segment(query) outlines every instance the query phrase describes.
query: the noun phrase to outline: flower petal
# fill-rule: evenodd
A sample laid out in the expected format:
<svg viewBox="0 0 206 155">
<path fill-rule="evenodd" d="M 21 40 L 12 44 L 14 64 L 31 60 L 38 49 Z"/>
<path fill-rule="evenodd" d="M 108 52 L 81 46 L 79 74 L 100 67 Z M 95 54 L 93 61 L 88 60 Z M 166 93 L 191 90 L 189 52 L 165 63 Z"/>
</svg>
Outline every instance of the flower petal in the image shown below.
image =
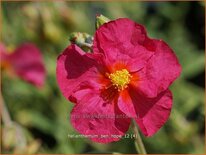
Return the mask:
<svg viewBox="0 0 206 155">
<path fill-rule="evenodd" d="M 134 92 L 130 94 L 133 102 L 136 106 L 136 112 L 138 113 L 138 117 L 139 118 L 135 119 L 140 129 L 146 137 L 147 136 L 151 136 L 154 134 L 165 124 L 169 117 L 171 111 L 172 105 L 172 94 L 169 90 L 165 90 L 167 91 L 163 92 L 156 97 L 156 98 L 151 99 L 142 96 L 135 93 Z"/>
<path fill-rule="evenodd" d="M 132 87 L 131 86 L 129 90 L 122 92 L 118 100 L 118 105 L 121 111 L 125 113 L 126 115 L 135 119 L 141 130 L 145 136 L 151 136 L 157 132 L 165 123 L 169 117 L 171 111 L 172 105 L 172 93 L 168 90 L 159 94 L 157 97 L 153 98 L 148 98 L 140 94 Z"/>
<path fill-rule="evenodd" d="M 97 142 L 102 143 L 108 143 L 114 141 L 118 141 L 121 137 L 128 130 L 130 122 L 130 118 L 124 118 L 124 115 L 113 102 L 110 102 L 104 101 L 99 92 L 95 92 L 90 89 L 90 92 L 81 97 L 81 101 L 78 102 L 73 109 L 71 113 L 71 117 L 70 119 L 72 124 L 75 128 L 78 131 L 82 134 L 86 136 L 90 139 Z"/>
<path fill-rule="evenodd" d="M 139 79 L 135 84 L 139 91 L 144 94 L 148 97 L 153 97 L 157 96 L 160 92 L 165 91 L 180 74 L 181 72 L 181 67 L 179 63 L 177 58 L 171 48 L 164 42 L 160 40 L 155 40 L 156 48 L 155 54 L 151 57 L 144 68 L 137 73 Z"/>
<path fill-rule="evenodd" d="M 18 47 L 13 53 L 9 55 L 8 60 L 12 65 L 13 68 L 17 75 L 19 76 L 26 81 L 27 81 L 37 86 L 41 86 L 44 84 L 46 71 L 44 66 L 42 57 L 40 52 L 38 48 L 33 44 L 29 43 L 25 43 Z"/>
<path fill-rule="evenodd" d="M 136 71 L 141 68 L 144 64 L 144 62 L 148 60 L 154 53 L 155 47 L 155 45 L 152 40 L 148 38 L 145 29 L 142 25 L 136 23 L 129 19 L 125 18 L 121 18 L 116 20 L 108 22 L 103 25 L 96 31 L 94 39 L 93 47 L 94 53 L 101 53 L 104 55 L 105 59 L 109 65 L 111 65 L 115 64 L 117 59 L 120 63 L 122 63 L 131 66 L 131 71 Z M 134 64 L 135 61 L 135 66 Z"/>
<path fill-rule="evenodd" d="M 118 106 L 122 112 L 123 112 L 129 117 L 133 118 L 137 118 L 138 115 L 135 110 L 136 106 L 135 108 L 136 104 L 135 106 L 136 103 L 133 103 L 132 99 L 131 98 L 129 93 L 129 89 L 126 89 L 121 92 L 120 93 L 118 100 Z"/>
<path fill-rule="evenodd" d="M 98 88 L 98 79 L 100 75 L 99 70 L 100 69 L 98 64 L 96 60 L 96 55 L 92 56 L 93 55 L 89 55 L 84 52 L 77 46 L 73 44 L 72 44 L 64 50 L 64 52 L 58 57 L 57 64 L 56 72 L 57 76 L 57 81 L 63 94 L 66 98 L 71 99 L 70 97 L 75 90 L 76 92 L 78 88 L 79 89 L 81 84 L 85 82 L 89 85 L 97 85 Z"/>
</svg>

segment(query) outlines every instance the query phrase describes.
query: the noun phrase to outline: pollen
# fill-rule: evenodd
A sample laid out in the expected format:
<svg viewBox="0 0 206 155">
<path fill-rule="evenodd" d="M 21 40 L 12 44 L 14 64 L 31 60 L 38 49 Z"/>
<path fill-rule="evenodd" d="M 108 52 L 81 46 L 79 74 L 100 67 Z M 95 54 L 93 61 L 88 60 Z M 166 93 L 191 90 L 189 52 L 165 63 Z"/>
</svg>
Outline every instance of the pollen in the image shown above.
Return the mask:
<svg viewBox="0 0 206 155">
<path fill-rule="evenodd" d="M 108 78 L 110 79 L 112 83 L 118 90 L 119 91 L 123 90 L 128 87 L 128 85 L 130 82 L 132 76 L 130 74 L 127 69 L 121 69 L 123 70 L 118 70 L 113 73 L 109 74 L 108 73 Z"/>
</svg>

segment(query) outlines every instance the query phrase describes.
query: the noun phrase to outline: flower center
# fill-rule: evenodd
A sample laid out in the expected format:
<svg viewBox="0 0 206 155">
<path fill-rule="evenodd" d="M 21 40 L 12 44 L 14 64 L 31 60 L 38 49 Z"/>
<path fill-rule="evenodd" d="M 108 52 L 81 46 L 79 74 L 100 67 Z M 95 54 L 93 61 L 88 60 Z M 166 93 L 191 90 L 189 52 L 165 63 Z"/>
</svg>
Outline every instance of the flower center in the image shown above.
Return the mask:
<svg viewBox="0 0 206 155">
<path fill-rule="evenodd" d="M 115 72 L 108 75 L 108 76 L 112 83 L 118 90 L 119 91 L 123 90 L 123 89 L 127 88 L 127 87 L 130 82 L 131 77 L 132 77 L 128 71 L 127 69 L 121 69 L 123 70 L 118 70 Z"/>
</svg>

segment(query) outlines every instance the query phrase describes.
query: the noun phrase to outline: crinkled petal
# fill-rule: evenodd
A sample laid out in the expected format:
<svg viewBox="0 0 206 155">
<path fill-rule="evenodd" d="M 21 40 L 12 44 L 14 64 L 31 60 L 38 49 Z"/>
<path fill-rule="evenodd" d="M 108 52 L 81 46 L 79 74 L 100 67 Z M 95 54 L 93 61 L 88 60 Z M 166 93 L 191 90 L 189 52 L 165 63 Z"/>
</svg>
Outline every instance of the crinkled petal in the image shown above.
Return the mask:
<svg viewBox="0 0 206 155">
<path fill-rule="evenodd" d="M 45 68 L 43 63 L 43 59 L 41 53 L 37 47 L 33 44 L 29 43 L 25 43 L 18 47 L 13 53 L 9 55 L 8 61 L 12 64 L 12 67 L 18 76 L 27 81 L 37 86 L 41 86 L 44 84 L 46 73 Z"/>
<path fill-rule="evenodd" d="M 92 89 L 88 89 L 83 92 L 88 92 L 83 96 L 81 96 L 81 101 L 80 99 L 77 105 L 76 103 L 71 113 L 71 117 L 70 119 L 72 124 L 77 131 L 86 136 L 90 139 L 97 142 L 102 143 L 108 143 L 114 141 L 118 141 L 121 137 L 128 130 L 130 122 L 129 118 L 124 117 L 124 113 L 121 112 L 118 108 L 114 102 L 110 101 L 110 102 L 106 101 L 105 102 L 97 90 L 97 92 L 90 90 Z"/>
<path fill-rule="evenodd" d="M 138 118 L 135 119 L 140 129 L 146 137 L 147 136 L 151 136 L 154 134 L 165 124 L 169 117 L 171 111 L 172 105 L 172 93 L 168 90 L 166 90 L 166 91 L 159 94 L 156 98 L 150 99 L 140 95 L 138 95 L 134 92 L 130 92 L 130 94 L 133 104 L 135 104 L 135 108 L 137 115 L 138 113 Z"/>
<path fill-rule="evenodd" d="M 72 44 L 64 50 L 64 52 L 58 57 L 57 64 L 56 72 L 57 76 L 57 81 L 59 85 L 61 91 L 66 98 L 69 99 L 74 102 L 74 100 L 70 98 L 73 92 L 79 90 L 81 86 L 80 87 L 81 84 L 86 82 L 88 87 L 93 88 L 98 88 L 99 86 L 98 81 L 100 76 L 100 72 L 101 68 L 99 66 L 96 60 L 96 56 L 89 55 L 84 52 L 77 46 L 73 44 Z"/>
<path fill-rule="evenodd" d="M 136 120 L 137 124 L 138 124 L 140 129 L 146 137 L 147 136 L 151 136 L 154 134 L 165 124 L 169 117 L 171 111 L 172 105 L 172 93 L 168 90 L 165 91 L 159 94 L 157 97 L 153 98 L 149 98 L 137 93 L 139 92 L 135 90 L 136 89 L 131 87 L 131 88 L 126 91 L 122 92 L 118 100 L 118 105 L 121 111 L 127 115 L 127 116 L 131 117 Z"/>
<path fill-rule="evenodd" d="M 94 53 L 101 53 L 104 55 L 106 63 L 110 65 L 111 65 L 115 64 L 117 60 L 122 63 L 130 67 L 131 67 L 131 71 L 136 71 L 144 66 L 145 62 L 154 54 L 155 46 L 155 45 L 152 40 L 148 38 L 145 30 L 143 26 L 132 21 L 132 20 L 125 18 L 121 18 L 116 20 L 106 23 L 103 25 L 96 31 L 94 39 L 93 47 Z"/>
<path fill-rule="evenodd" d="M 157 46 L 155 53 L 149 60 L 146 65 L 143 69 L 136 73 L 139 78 L 136 82 L 137 83 L 133 83 L 139 90 L 142 93 L 148 97 L 153 97 L 157 96 L 160 92 L 165 91 L 180 74 L 181 72 L 181 67 L 179 63 L 177 58 L 171 48 L 164 42 L 159 40 L 155 40 L 156 48 Z"/>
</svg>

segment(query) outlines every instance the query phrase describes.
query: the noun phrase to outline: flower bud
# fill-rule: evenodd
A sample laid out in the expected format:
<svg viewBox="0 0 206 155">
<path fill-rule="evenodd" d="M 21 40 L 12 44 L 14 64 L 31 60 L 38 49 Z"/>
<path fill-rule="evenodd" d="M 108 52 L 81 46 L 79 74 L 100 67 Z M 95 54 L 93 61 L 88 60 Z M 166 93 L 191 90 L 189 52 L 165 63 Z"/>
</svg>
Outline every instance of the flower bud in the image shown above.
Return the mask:
<svg viewBox="0 0 206 155">
<path fill-rule="evenodd" d="M 105 23 L 106 23 L 110 21 L 110 19 L 100 14 L 101 15 L 96 15 L 96 20 L 95 25 L 97 30 L 101 25 L 103 25 Z"/>
<path fill-rule="evenodd" d="M 76 44 L 80 47 L 86 52 L 91 52 L 92 43 L 93 41 L 93 37 L 86 33 L 76 32 L 74 32 L 70 34 L 69 38 L 70 42 Z"/>
</svg>

